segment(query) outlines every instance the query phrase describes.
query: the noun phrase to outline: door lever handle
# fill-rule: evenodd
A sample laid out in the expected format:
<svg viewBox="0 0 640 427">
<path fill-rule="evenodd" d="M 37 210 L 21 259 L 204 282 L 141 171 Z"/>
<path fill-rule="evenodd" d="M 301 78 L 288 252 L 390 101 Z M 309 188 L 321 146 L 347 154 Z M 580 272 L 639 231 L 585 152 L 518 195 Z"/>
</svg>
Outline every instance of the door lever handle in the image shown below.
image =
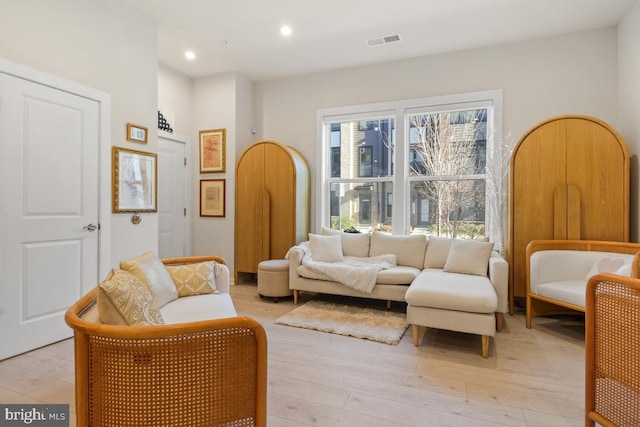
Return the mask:
<svg viewBox="0 0 640 427">
<path fill-rule="evenodd" d="M 91 223 L 83 227 L 83 230 L 86 230 L 92 232 L 98 229 L 98 226 L 95 224 Z"/>
</svg>

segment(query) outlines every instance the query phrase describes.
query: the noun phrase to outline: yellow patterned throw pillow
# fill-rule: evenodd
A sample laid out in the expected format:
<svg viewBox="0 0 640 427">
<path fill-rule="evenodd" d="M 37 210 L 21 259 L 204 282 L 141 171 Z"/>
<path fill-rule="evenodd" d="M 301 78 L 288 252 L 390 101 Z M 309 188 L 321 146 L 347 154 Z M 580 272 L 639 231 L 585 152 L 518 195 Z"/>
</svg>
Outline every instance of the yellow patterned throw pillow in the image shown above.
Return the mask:
<svg viewBox="0 0 640 427">
<path fill-rule="evenodd" d="M 165 324 L 160 311 L 148 287 L 138 278 L 133 274 L 120 270 L 111 270 L 106 279 L 98 286 L 97 302 L 99 315 L 101 323 L 116 325 L 143 326 Z"/>
<path fill-rule="evenodd" d="M 209 262 L 196 263 L 172 266 L 167 266 L 167 269 L 178 291 L 179 297 L 204 294 L 209 294 L 215 291 L 215 261 L 207 261 Z"/>
<path fill-rule="evenodd" d="M 159 308 L 178 298 L 178 294 L 173 282 L 165 266 L 159 258 L 153 253 L 149 251 L 138 257 L 120 262 L 120 269 L 124 270 L 137 276 L 143 283 L 147 285 Z"/>
</svg>

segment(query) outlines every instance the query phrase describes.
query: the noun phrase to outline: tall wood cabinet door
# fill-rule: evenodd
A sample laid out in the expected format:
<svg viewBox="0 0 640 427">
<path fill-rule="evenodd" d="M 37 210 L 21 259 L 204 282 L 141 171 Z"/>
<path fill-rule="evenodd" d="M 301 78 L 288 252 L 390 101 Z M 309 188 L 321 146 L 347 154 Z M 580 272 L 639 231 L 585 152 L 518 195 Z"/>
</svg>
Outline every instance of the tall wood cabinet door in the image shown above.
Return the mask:
<svg viewBox="0 0 640 427">
<path fill-rule="evenodd" d="M 270 259 L 283 259 L 288 250 L 295 244 L 296 208 L 295 178 L 296 174 L 293 162 L 285 147 L 276 144 L 265 143 L 265 162 L 266 166 L 264 180 L 264 187 L 270 196 L 270 225 L 271 233 L 269 237 L 270 241 Z"/>
<path fill-rule="evenodd" d="M 510 202 L 511 234 L 510 257 L 513 295 L 521 297 L 526 295 L 526 247 L 532 239 L 554 239 L 554 190 L 565 185 L 565 160 L 566 152 L 565 139 L 566 127 L 563 121 L 556 121 L 535 129 L 515 147 L 511 167 L 511 193 Z"/>
<path fill-rule="evenodd" d="M 257 265 L 262 259 L 262 236 L 260 224 L 256 219 L 262 217 L 262 194 L 264 187 L 265 161 L 265 151 L 264 144 L 259 144 L 244 153 L 239 161 L 236 172 L 236 210 L 235 214 L 236 220 L 236 243 L 235 258 L 236 272 L 248 272 L 253 273 L 257 272 Z"/>
<path fill-rule="evenodd" d="M 568 119 L 567 124 L 567 182 L 577 187 L 580 193 L 580 235 L 568 238 L 595 240 L 628 241 L 628 165 L 625 159 L 627 155 L 625 147 L 609 129 L 594 121 L 582 119 Z"/>
</svg>

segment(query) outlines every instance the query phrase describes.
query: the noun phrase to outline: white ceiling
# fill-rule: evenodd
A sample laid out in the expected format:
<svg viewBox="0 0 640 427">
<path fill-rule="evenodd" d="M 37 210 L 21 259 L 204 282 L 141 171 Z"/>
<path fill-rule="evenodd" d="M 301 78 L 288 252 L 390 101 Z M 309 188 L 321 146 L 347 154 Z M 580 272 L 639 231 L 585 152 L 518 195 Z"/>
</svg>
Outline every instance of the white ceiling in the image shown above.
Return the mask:
<svg viewBox="0 0 640 427">
<path fill-rule="evenodd" d="M 237 71 L 255 81 L 350 67 L 543 37 L 616 25 L 637 0 L 349 0 L 122 0 L 127 4 L 152 17 L 158 25 L 159 62 L 192 77 Z M 369 48 L 366 39 L 399 33 L 401 42 Z M 293 27 L 293 35 L 287 39 L 279 35 L 279 26 L 287 24 Z M 194 50 L 198 58 L 194 61 L 186 60 L 183 52 L 188 49 Z"/>
</svg>

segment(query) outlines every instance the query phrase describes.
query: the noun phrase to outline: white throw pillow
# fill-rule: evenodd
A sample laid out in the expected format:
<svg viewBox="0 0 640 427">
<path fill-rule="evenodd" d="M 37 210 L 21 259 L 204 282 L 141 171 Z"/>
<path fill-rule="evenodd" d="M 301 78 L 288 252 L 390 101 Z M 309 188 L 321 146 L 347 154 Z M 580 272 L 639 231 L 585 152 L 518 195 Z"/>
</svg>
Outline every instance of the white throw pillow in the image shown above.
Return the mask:
<svg viewBox="0 0 640 427">
<path fill-rule="evenodd" d="M 156 304 L 160 307 L 178 298 L 178 291 L 166 267 L 156 255 L 149 251 L 139 257 L 120 262 L 120 269 L 124 270 L 137 276 L 149 289 L 155 300 Z"/>
<path fill-rule="evenodd" d="M 325 236 L 309 233 L 309 240 L 312 260 L 320 262 L 338 262 L 344 259 L 342 250 L 341 237 L 340 235 Z"/>
<path fill-rule="evenodd" d="M 342 249 L 344 256 L 367 257 L 369 256 L 370 239 L 370 235 L 366 233 L 348 233 L 337 230 L 330 229 L 326 227 L 322 227 L 321 233 L 325 236 L 336 235 L 340 235 L 341 239 Z"/>
<path fill-rule="evenodd" d="M 475 240 L 457 239 L 453 239 L 451 243 L 449 252 L 443 270 L 448 272 L 483 276 L 487 276 L 488 263 L 494 243 L 482 242 Z"/>
<path fill-rule="evenodd" d="M 625 274 L 617 273 L 617 271 L 625 266 L 626 260 L 622 258 L 618 257 L 603 257 L 598 259 L 587 274 L 586 279 L 588 279 L 593 276 L 602 273 L 612 273 L 622 275 L 627 275 Z M 632 275 L 631 274 L 631 265 L 629 262 L 629 272 L 628 276 Z"/>
</svg>

